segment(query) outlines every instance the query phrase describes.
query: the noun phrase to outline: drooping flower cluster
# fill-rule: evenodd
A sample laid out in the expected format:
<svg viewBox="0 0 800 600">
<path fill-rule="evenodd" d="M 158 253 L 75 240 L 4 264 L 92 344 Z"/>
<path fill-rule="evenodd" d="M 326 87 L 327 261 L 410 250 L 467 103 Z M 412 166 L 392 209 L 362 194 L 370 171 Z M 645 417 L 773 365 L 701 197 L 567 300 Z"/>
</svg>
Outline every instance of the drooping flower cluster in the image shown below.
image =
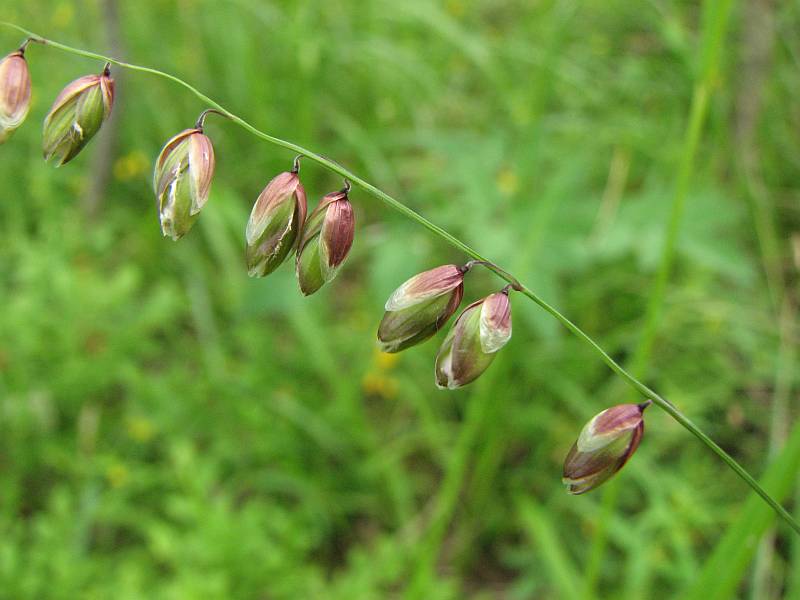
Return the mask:
<svg viewBox="0 0 800 600">
<path fill-rule="evenodd" d="M 249 276 L 266 277 L 294 254 L 296 278 L 303 295 L 311 295 L 335 277 L 352 248 L 355 230 L 354 210 L 349 200 L 350 184 L 346 180 L 344 189 L 324 195 L 308 217 L 306 192 L 299 179 L 299 155 L 290 171 L 275 176 L 260 193 L 252 209 L 245 231 L 245 259 Z M 209 198 L 216 160 L 211 140 L 204 132 L 204 119 L 211 111 L 228 117 L 232 115 L 213 108 L 203 112 L 193 128 L 182 131 L 167 141 L 156 160 L 153 184 L 162 234 L 177 241 L 189 232 Z M 460 305 L 464 295 L 464 277 L 475 264 L 483 263 L 498 271 L 498 267 L 483 261 L 471 261 L 464 266 L 444 265 L 418 274 L 403 283 L 387 300 L 377 334 L 380 350 L 394 354 L 426 341 L 441 330 Z M 510 289 L 525 290 L 516 282 L 468 305 L 458 316 L 442 342 L 435 360 L 435 384 L 442 389 L 456 389 L 471 383 L 487 370 L 499 350 L 512 338 Z M 596 415 L 584 428 L 566 458 L 562 478 L 571 494 L 582 494 L 602 484 L 620 470 L 636 450 L 644 431 L 643 412 L 650 403 L 617 405 Z M 99 75 L 87 75 L 68 84 L 57 97 L 43 123 L 43 147 L 45 160 L 54 159 L 59 167 L 76 157 L 110 116 L 114 101 L 114 84 L 108 63 Z M 7 141 L 28 115 L 31 101 L 31 80 L 25 56 L 26 43 L 0 61 L 0 144 Z"/>
<path fill-rule="evenodd" d="M 464 291 L 464 277 L 473 265 L 483 261 L 472 261 L 463 266 L 445 265 L 415 275 L 396 289 L 386 302 L 384 315 L 377 332 L 379 347 L 385 352 L 399 352 L 427 340 L 443 327 L 460 305 Z M 468 305 L 460 314 L 443 340 L 435 360 L 435 383 L 441 389 L 455 389 L 471 383 L 487 370 L 498 352 L 511 338 L 512 330 L 509 292 L 516 286 L 512 284 L 499 291 Z M 644 431 L 643 412 L 647 404 L 625 404 L 612 407 L 595 416 L 585 427 L 566 458 L 563 471 L 563 480 L 570 494 L 582 494 L 599 486 L 620 470 L 637 449 Z"/>
<path fill-rule="evenodd" d="M 464 293 L 463 279 L 474 262 L 464 266 L 444 265 L 416 275 L 400 286 L 386 302 L 384 316 L 380 324 L 377 335 L 380 348 L 385 352 L 398 352 L 425 341 L 441 329 L 458 308 Z M 501 291 L 490 295 L 469 305 L 456 320 L 440 347 L 435 364 L 435 380 L 438 387 L 453 389 L 461 387 L 475 380 L 486 370 L 493 360 L 496 352 L 508 342 L 511 336 L 511 313 L 508 286 Z"/>
<path fill-rule="evenodd" d="M 343 190 L 325 195 L 308 218 L 306 193 L 299 177 L 299 155 L 290 171 L 281 173 L 273 178 L 261 192 L 253 206 L 245 230 L 245 256 L 248 274 L 253 277 L 264 277 L 272 272 L 296 252 L 296 273 L 301 293 L 309 296 L 333 279 L 349 253 L 353 242 L 355 227 L 354 213 L 348 197 L 350 186 L 348 181 Z M 202 131 L 206 110 L 199 118 L 195 128 L 183 131 L 169 140 L 162 149 L 155 166 L 154 185 L 163 236 L 177 240 L 187 233 L 197 219 L 208 198 L 215 162 L 212 142 Z"/>
<path fill-rule="evenodd" d="M 334 278 L 351 250 L 355 231 L 355 217 L 348 195 L 350 185 L 347 181 L 343 190 L 325 195 L 310 216 L 306 217 L 307 209 L 306 193 L 299 179 L 299 156 L 291 172 L 280 173 L 262 191 L 253 207 L 246 229 L 246 258 L 248 273 L 254 277 L 262 277 L 271 273 L 295 252 L 295 269 L 299 287 L 304 296 L 312 294 Z"/>
</svg>

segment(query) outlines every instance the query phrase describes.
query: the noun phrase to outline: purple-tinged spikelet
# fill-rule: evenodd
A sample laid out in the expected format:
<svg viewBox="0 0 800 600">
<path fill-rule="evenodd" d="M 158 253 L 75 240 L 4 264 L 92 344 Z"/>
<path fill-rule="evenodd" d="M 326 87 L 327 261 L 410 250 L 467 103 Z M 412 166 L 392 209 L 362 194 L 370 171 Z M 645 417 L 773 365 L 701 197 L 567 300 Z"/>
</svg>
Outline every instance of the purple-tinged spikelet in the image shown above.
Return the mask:
<svg viewBox="0 0 800 600">
<path fill-rule="evenodd" d="M 261 193 L 254 205 L 246 229 L 246 257 L 249 275 L 253 277 L 262 277 L 272 272 L 289 257 L 292 251 L 296 249 L 306 217 L 307 205 L 305 192 L 296 171 L 282 173 L 271 180 Z"/>
<path fill-rule="evenodd" d="M 334 278 L 347 256 L 353 243 L 355 228 L 355 219 L 353 209 L 346 190 L 327 194 L 310 215 L 304 227 L 298 249 L 296 264 L 296 272 L 300 289 L 304 295 L 310 295 Z"/>
<path fill-rule="evenodd" d="M 444 265 L 419 274 L 406 281 L 388 299 L 385 306 L 386 311 L 378 329 L 378 339 L 381 350 L 385 352 L 398 352 L 426 340 L 432 336 L 443 326 L 458 307 L 463 296 L 463 279 L 465 270 L 455 265 Z"/>
<path fill-rule="evenodd" d="M 644 431 L 643 411 L 649 404 L 623 404 L 612 407 L 596 415 L 583 429 L 579 437 L 566 457 L 563 473 L 563 481 L 571 494 L 580 494 L 590 491 L 606 481 L 622 468 L 638 447 Z"/>
<path fill-rule="evenodd" d="M 0 144 L 4 143 L 22 123 L 29 112 L 31 97 L 31 81 L 28 67 L 23 50 L 18 50 L 4 57 L 0 63 Z"/>
<path fill-rule="evenodd" d="M 455 389 L 474 381 L 487 369 L 493 360 L 497 351 L 509 341 L 512 332 L 510 303 L 507 291 L 502 291 L 490 295 L 467 306 L 455 322 L 442 344 L 436 358 L 435 370 L 437 387 Z"/>
<path fill-rule="evenodd" d="M 184 130 L 172 138 L 164 145 L 156 162 L 154 173 L 154 189 L 158 204 L 159 217 L 163 235 L 177 241 L 190 230 L 208 199 L 215 166 L 215 156 L 211 140 L 198 128 Z"/>
<path fill-rule="evenodd" d="M 43 151 L 45 160 L 56 159 L 58 167 L 65 164 L 74 158 L 88 143 L 97 132 L 105 120 L 110 116 L 114 99 L 114 81 L 110 76 L 110 70 L 108 64 L 100 75 L 84 76 L 68 84 L 57 97 L 44 121 L 43 132 Z"/>
</svg>

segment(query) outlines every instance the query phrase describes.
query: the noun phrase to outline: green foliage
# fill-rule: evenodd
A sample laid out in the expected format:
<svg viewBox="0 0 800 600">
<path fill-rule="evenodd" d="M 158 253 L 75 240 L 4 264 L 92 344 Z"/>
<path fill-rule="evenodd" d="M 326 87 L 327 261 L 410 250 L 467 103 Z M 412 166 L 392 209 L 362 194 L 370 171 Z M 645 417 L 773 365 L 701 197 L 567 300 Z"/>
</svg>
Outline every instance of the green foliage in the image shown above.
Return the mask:
<svg viewBox="0 0 800 600">
<path fill-rule="evenodd" d="M 600 517 L 609 540 L 595 588 L 602 598 L 682 598 L 703 581 L 713 581 L 718 598 L 750 595 L 755 542 L 770 522 L 740 481 L 667 417 L 650 408 L 642 446 L 619 476 L 616 509 L 604 513 L 602 494 L 567 497 L 560 482 L 562 460 L 586 420 L 627 394 L 591 352 L 530 303 L 513 299 L 514 336 L 480 380 L 455 393 L 435 389 L 432 363 L 441 337 L 390 359 L 375 352 L 375 332 L 387 294 L 416 272 L 463 258 L 356 190 L 351 195 L 359 223 L 352 254 L 335 281 L 307 299 L 299 294 L 290 264 L 261 280 L 246 277 L 243 233 L 251 205 L 269 178 L 290 167 L 292 157 L 211 115 L 205 125 L 217 154 L 217 172 L 207 205 L 193 230 L 177 244 L 161 237 L 151 185 L 152 163 L 166 139 L 192 124 L 205 105 L 166 81 L 116 69 L 118 137 L 99 214 L 87 215 L 86 199 L 102 165 L 95 140 L 71 163 L 58 171 L 40 161 L 40 123 L 61 86 L 103 66 L 32 44 L 28 52 L 34 88 L 31 114 L 0 155 L 0 598 L 566 598 L 580 597 Z M 635 350 L 659 259 L 695 81 L 718 49 L 697 42 L 703 16 L 694 3 L 419 0 L 264 3 L 253 0 L 119 3 L 124 57 L 180 75 L 263 129 L 337 159 L 480 249 L 574 319 L 623 362 Z M 798 374 L 791 349 L 800 331 L 794 318 L 779 322 L 759 222 L 773 226 L 787 299 L 797 301 L 789 237 L 800 225 L 797 97 L 800 11 L 792 2 L 774 6 L 775 39 L 752 136 L 759 156 L 756 188 L 742 171 L 744 15 L 736 8 L 709 105 L 648 372 L 650 384 L 683 409 L 750 470 L 764 471 L 772 444 L 783 497 L 790 498 L 798 456 L 779 452 L 782 426 L 775 429 L 778 389 L 796 393 Z M 1 17 L 73 45 L 109 52 L 102 2 L 37 1 L 6 6 Z M 766 558 L 770 597 L 800 593 L 798 556 L 781 529 Z M 343 183 L 309 164 L 300 172 L 311 204 Z M 467 280 L 465 301 L 491 293 L 500 283 L 477 269 Z M 0 38 L 9 52 L 22 40 L 3 29 Z M 782 423 L 787 429 L 799 410 L 790 402 Z M 736 561 L 725 562 L 726 548 L 738 549 Z"/>
</svg>

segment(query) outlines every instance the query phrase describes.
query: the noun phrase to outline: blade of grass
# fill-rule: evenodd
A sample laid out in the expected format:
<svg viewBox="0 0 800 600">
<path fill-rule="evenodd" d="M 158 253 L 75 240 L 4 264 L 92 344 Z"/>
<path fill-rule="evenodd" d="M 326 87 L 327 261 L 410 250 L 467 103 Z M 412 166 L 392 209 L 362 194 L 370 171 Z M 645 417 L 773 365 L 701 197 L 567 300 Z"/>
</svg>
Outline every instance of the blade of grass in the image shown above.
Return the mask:
<svg viewBox="0 0 800 600">
<path fill-rule="evenodd" d="M 432 583 L 440 549 L 457 506 L 468 471 L 472 449 L 485 424 L 486 418 L 491 412 L 495 371 L 490 370 L 481 379 L 470 395 L 464 422 L 460 430 L 452 456 L 447 466 L 444 479 L 434 502 L 431 519 L 427 530 L 415 552 L 416 559 L 412 566 L 411 580 L 404 596 L 410 599 L 425 598 Z"/>
<path fill-rule="evenodd" d="M 516 503 L 517 513 L 532 544 L 539 549 L 539 554 L 549 568 L 545 571 L 550 575 L 552 585 L 558 593 L 553 597 L 566 598 L 581 598 L 579 583 L 581 579 L 578 574 L 578 568 L 564 551 L 564 545 L 558 538 L 557 530 L 548 517 L 549 512 L 538 505 L 530 499 L 519 499 Z"/>
<path fill-rule="evenodd" d="M 779 335 L 774 389 L 769 407 L 771 418 L 769 437 L 769 455 L 771 460 L 784 443 L 787 433 L 789 399 L 792 386 L 791 374 L 795 351 L 790 332 L 795 322 L 795 312 L 787 298 L 784 278 L 782 250 L 772 200 L 762 174 L 762 159 L 756 133 L 763 106 L 764 93 L 773 64 L 773 48 L 775 41 L 775 9 L 770 1 L 751 0 L 744 4 L 741 80 L 737 97 L 736 142 L 737 154 L 744 191 L 750 210 L 772 309 L 778 324 Z M 775 532 L 770 530 L 763 537 L 753 566 L 750 590 L 750 596 L 755 599 L 771 597 L 770 589 L 775 583 L 774 567 Z"/>
<path fill-rule="evenodd" d="M 769 438 L 769 457 L 773 458 L 784 445 L 789 421 L 788 405 L 792 387 L 793 370 L 796 363 L 796 354 L 794 346 L 788 338 L 787 327 L 795 320 L 794 309 L 785 301 L 779 319 L 779 327 L 781 335 L 778 351 L 774 389 L 770 406 L 771 420 Z M 754 565 L 751 586 L 751 597 L 759 599 L 768 597 L 768 590 L 770 586 L 775 542 L 775 531 L 767 531 L 761 542 Z"/>
<path fill-rule="evenodd" d="M 365 413 L 357 382 L 340 376 L 340 367 L 337 363 L 338 354 L 328 341 L 317 334 L 323 328 L 318 321 L 318 315 L 306 304 L 302 304 L 289 314 L 289 320 L 298 338 L 306 346 L 310 364 L 323 380 L 329 383 L 338 406 L 337 410 L 342 413 L 341 422 L 356 424 L 348 434 L 358 439 L 361 451 L 372 457 L 380 456 L 381 449 L 378 434 Z M 391 507 L 394 520 L 398 523 L 406 522 L 410 517 L 410 504 L 404 491 L 411 488 L 404 480 L 405 472 L 400 469 L 380 469 L 376 475 L 385 485 L 387 497 L 391 500 Z"/>
<path fill-rule="evenodd" d="M 686 600 L 725 600 L 732 597 L 743 577 L 758 546 L 758 540 L 775 521 L 774 516 L 762 503 L 751 497 L 746 503 L 743 510 L 737 515 L 734 523 L 719 542 L 693 584 L 682 597 Z M 778 499 L 785 499 L 794 490 L 797 472 L 800 467 L 800 423 L 795 425 L 791 434 L 784 448 L 768 468 L 762 480 L 764 488 Z"/>
<path fill-rule="evenodd" d="M 800 544 L 793 541 L 790 549 L 789 564 L 789 574 L 787 583 L 786 600 L 800 600 Z M 800 502 L 800 481 L 795 485 L 794 498 L 796 503 Z"/>
</svg>

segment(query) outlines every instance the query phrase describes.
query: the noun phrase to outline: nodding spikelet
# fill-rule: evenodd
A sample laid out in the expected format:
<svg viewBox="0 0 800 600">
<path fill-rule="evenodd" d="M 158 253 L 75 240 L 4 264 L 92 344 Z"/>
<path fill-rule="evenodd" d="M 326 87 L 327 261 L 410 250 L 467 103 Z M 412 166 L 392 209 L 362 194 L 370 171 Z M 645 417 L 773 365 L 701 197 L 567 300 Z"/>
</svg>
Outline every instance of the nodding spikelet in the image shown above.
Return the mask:
<svg viewBox="0 0 800 600">
<path fill-rule="evenodd" d="M 159 217 L 163 235 L 177 241 L 189 231 L 197 219 L 200 211 L 207 202 L 215 167 L 215 156 L 211 140 L 205 135 L 200 127 L 187 129 L 170 139 L 163 147 L 156 162 L 154 173 L 154 189 L 158 204 Z"/>
<path fill-rule="evenodd" d="M 511 338 L 511 318 L 510 303 L 507 289 L 488 296 L 469 305 L 458 317 L 442 344 L 436 358 L 435 369 L 437 387 L 453 389 L 461 387 L 477 379 L 491 364 L 496 354 Z"/>
<path fill-rule="evenodd" d="M 570 494 L 581 494 L 594 489 L 609 479 L 623 467 L 638 447 L 644 431 L 643 411 L 650 403 L 642 404 L 623 404 L 612 407 L 600 413 L 587 423 L 566 457 L 563 472 L 563 482 Z"/>
<path fill-rule="evenodd" d="M 108 64 L 100 75 L 84 76 L 68 84 L 57 97 L 45 119 L 43 127 L 43 152 L 45 160 L 55 159 L 57 167 L 65 164 L 77 156 L 99 130 L 103 123 L 111 114 L 114 98 L 114 81 L 110 75 L 110 68 Z"/>
<path fill-rule="evenodd" d="M 16 129 L 23 123 L 30 109 L 31 95 L 31 80 L 27 63 L 24 57 L 24 50 L 20 49 L 8 55 L 0 61 L 0 145 L 8 140 Z"/>
<path fill-rule="evenodd" d="M 300 233 L 305 223 L 307 206 L 305 191 L 298 177 L 299 164 L 295 160 L 295 169 L 280 174 L 271 180 L 260 194 L 253 207 L 246 228 L 246 258 L 249 276 L 261 277 L 270 273 L 283 263 L 297 247 L 300 240 Z"/>
<path fill-rule="evenodd" d="M 463 281 L 465 269 L 452 264 L 438 267 L 414 276 L 401 285 L 388 299 L 385 306 L 385 313 L 379 327 L 377 336 L 380 348 L 385 352 L 398 352 L 424 341 L 431 337 L 444 325 L 460 304 L 463 294 Z"/>
<path fill-rule="evenodd" d="M 325 195 L 307 219 L 298 248 L 296 263 L 296 272 L 300 289 L 304 295 L 309 295 L 317 291 L 326 283 L 333 279 L 344 262 L 352 246 L 355 229 L 355 219 L 353 209 L 348 197 L 349 186 L 343 190 Z"/>
</svg>

